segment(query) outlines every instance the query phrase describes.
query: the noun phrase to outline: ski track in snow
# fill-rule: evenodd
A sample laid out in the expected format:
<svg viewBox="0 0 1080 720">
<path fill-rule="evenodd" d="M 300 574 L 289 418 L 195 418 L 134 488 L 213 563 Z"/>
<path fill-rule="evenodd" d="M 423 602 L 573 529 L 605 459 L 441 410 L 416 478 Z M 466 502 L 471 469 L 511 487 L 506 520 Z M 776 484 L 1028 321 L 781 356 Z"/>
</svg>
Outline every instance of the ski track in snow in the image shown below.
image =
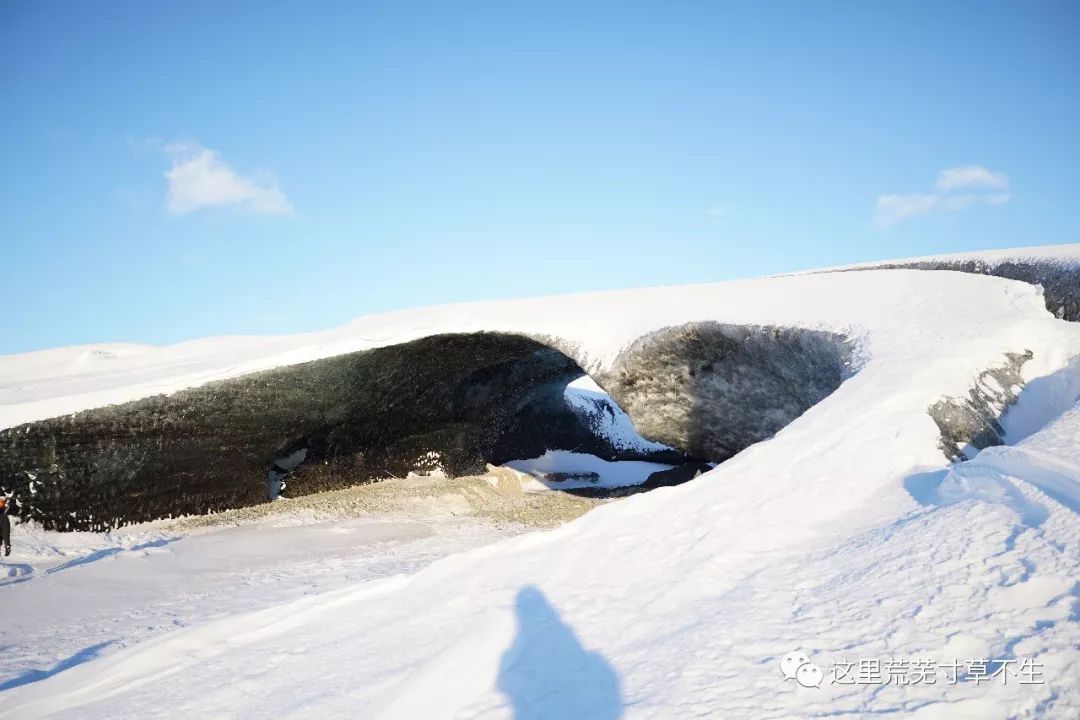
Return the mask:
<svg viewBox="0 0 1080 720">
<path fill-rule="evenodd" d="M 11 648 L 38 647 L 61 672 L 0 693 L 0 718 L 268 717 L 477 718 L 776 718 L 897 716 L 921 718 L 1077 718 L 1080 711 L 1080 407 L 1063 403 L 1060 392 L 1040 390 L 1046 400 L 1024 407 L 1007 436 L 1017 445 L 985 450 L 966 464 L 945 464 L 927 407 L 942 396 L 964 396 L 977 374 L 1012 351 L 1033 350 L 1023 376 L 1030 382 L 1055 375 L 1053 388 L 1074 388 L 1080 327 L 1051 318 L 1035 288 L 1011 281 L 946 272 L 876 271 L 725 284 L 683 291 L 683 321 L 788 322 L 847 331 L 861 343 L 861 367 L 838 390 L 769 440 L 757 444 L 693 482 L 607 504 L 560 528 L 447 554 L 445 543 L 419 561 L 410 553 L 423 538 L 404 543 L 404 566 L 350 576 L 328 558 L 263 576 L 269 591 L 255 605 L 221 600 L 212 588 L 190 603 L 189 625 L 150 637 L 131 632 L 125 647 L 98 644 L 111 636 L 90 626 L 57 658 L 58 639 L 70 632 L 46 619 L 3 640 Z M 837 659 L 1039 660 L 1046 680 L 1041 685 L 992 682 L 900 686 L 893 684 L 804 688 L 780 676 L 779 657 L 799 649 L 827 671 Z M 553 300 L 550 309 L 630 305 L 628 326 L 609 328 L 589 347 L 590 322 L 568 335 L 591 360 L 606 363 L 626 341 L 675 317 L 677 288 Z M 103 569 L 140 561 L 151 578 L 162 560 L 210 532 L 128 557 L 124 553 L 0 588 L 5 606 L 22 591 L 55 589 L 55 610 L 93 601 L 82 594 L 109 579 Z M 37 399 L 52 408 L 85 402 L 92 376 L 80 376 L 74 400 L 43 378 L 33 379 Z M 533 330 L 570 327 L 530 315 L 519 322 Z M 300 590 L 321 564 L 326 583 Z M 163 387 L 178 384 L 159 371 L 147 366 Z M 506 303 L 506 313 L 543 305 Z M 425 333 L 448 326 L 425 321 Z"/>
</svg>

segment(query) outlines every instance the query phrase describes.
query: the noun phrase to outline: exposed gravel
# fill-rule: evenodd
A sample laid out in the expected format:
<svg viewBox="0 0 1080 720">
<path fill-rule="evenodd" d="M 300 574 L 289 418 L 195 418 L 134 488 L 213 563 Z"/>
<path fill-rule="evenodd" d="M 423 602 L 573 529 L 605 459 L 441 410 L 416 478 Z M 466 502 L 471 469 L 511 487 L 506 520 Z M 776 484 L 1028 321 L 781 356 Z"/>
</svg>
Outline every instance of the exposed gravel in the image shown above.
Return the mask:
<svg viewBox="0 0 1080 720">
<path fill-rule="evenodd" d="M 531 527 L 548 528 L 557 526 L 580 516 L 596 505 L 615 500 L 582 497 L 556 491 L 523 492 L 521 482 L 522 476 L 512 469 L 489 467 L 488 472 L 482 475 L 448 478 L 438 475 L 397 478 L 295 498 L 281 498 L 276 502 L 201 516 L 179 519 L 170 526 L 180 531 L 209 526 L 242 524 L 271 517 L 323 520 L 358 517 L 373 514 L 399 513 L 437 515 L 476 516 L 499 522 L 511 522 Z"/>
</svg>

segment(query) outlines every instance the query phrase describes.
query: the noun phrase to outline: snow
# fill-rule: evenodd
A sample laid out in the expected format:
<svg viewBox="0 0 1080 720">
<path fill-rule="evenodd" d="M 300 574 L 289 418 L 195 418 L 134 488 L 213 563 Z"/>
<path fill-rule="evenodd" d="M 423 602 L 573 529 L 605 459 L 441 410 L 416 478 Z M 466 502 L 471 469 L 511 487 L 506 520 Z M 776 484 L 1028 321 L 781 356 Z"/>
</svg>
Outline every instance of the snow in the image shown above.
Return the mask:
<svg viewBox="0 0 1080 720">
<path fill-rule="evenodd" d="M 6 619 L 3 658 L 0 664 L 0 692 L 48 677 L 67 664 L 141 642 L 176 629 L 197 626 L 210 618 L 232 616 L 377 579 L 412 571 L 440 557 L 493 542 L 524 528 L 438 514 L 405 516 L 385 515 L 329 521 L 276 515 L 262 521 L 188 532 L 161 521 L 110 534 L 48 532 L 16 525 L 15 552 L 1 567 L 7 577 L 0 576 Z"/>
<path fill-rule="evenodd" d="M 46 576 L 31 562 L 35 579 L 0 588 L 7 617 L 31 620 L 5 624 L 3 645 L 39 652 L 16 669 L 0 658 L 1 676 L 28 678 L 29 667 L 43 670 L 42 680 L 7 686 L 0 696 L 0 717 L 486 718 L 860 717 L 889 713 L 918 718 L 1080 717 L 1080 521 L 1076 501 L 1080 478 L 1080 406 L 1064 406 L 1060 388 L 1073 388 L 1080 327 L 1051 317 L 1034 286 L 993 277 L 912 270 L 879 270 L 435 308 L 364 318 L 338 330 L 292 338 L 225 339 L 97 357 L 92 350 L 0 359 L 2 423 L 8 425 L 302 360 L 448 331 L 509 330 L 556 338 L 588 370 L 609 367 L 621 348 L 653 329 L 696 320 L 791 325 L 843 332 L 858 343 L 858 368 L 837 391 L 768 440 L 753 446 L 693 482 L 608 503 L 555 530 L 520 534 L 468 550 L 451 541 L 418 561 L 350 574 L 353 545 L 322 527 L 283 563 L 272 560 L 290 536 L 256 529 L 208 534 L 121 552 Z M 981 371 L 1024 349 L 1034 354 L 1024 377 L 1035 396 L 1007 423 L 1012 446 L 984 451 L 966 464 L 947 465 L 927 408 L 944 396 L 964 396 Z M 965 679 L 913 685 L 833 683 L 832 674 L 843 660 L 986 660 L 992 670 L 1038 661 L 1044 682 Z M 147 606 L 161 624 L 170 615 L 132 589 L 132 603 L 96 611 L 93 593 L 117 583 L 176 592 L 184 616 L 176 629 L 133 632 Z M 359 530 L 358 555 L 379 566 L 387 543 L 403 549 L 424 542 L 404 526 Z M 780 675 L 779 659 L 800 650 L 825 671 L 821 688 L 804 688 Z M 89 625 L 65 646 L 66 612 Z M 193 563 L 169 578 L 169 563 L 189 552 Z M 187 582 L 202 589 L 194 601 L 177 592 Z M 250 592 L 239 579 L 249 568 L 258 578 Z M 210 557 L 230 569 L 215 577 Z"/>
<path fill-rule="evenodd" d="M 639 434 L 631 419 L 591 377 L 585 375 L 569 383 L 564 393 L 564 397 L 569 407 L 581 416 L 594 430 L 600 436 L 609 440 L 616 449 L 638 451 L 643 453 L 670 450 L 666 445 L 648 440 Z"/>
<path fill-rule="evenodd" d="M 1048 423 L 1044 429 L 1024 437 L 1018 444 L 987 448 L 979 453 L 974 460 L 952 469 L 942 485 L 942 496 L 953 499 L 971 494 L 989 494 L 999 503 L 1014 502 L 1017 513 L 1037 525 L 1048 517 L 1050 511 L 1043 505 L 1025 500 L 1017 487 L 1017 481 L 1033 486 L 1074 513 L 1080 514 L 1080 406 L 1074 397 L 1074 404 Z"/>
<path fill-rule="evenodd" d="M 1067 244 L 986 250 L 929 255 L 903 258 L 885 261 L 878 261 L 837 266 L 809 271 L 814 272 L 868 268 L 883 264 L 893 265 L 926 262 L 956 262 L 972 260 L 985 262 L 992 267 L 1009 262 L 1039 261 L 1069 267 L 1080 265 L 1080 243 Z"/>
<path fill-rule="evenodd" d="M 561 490 L 581 488 L 610 488 L 642 484 L 654 472 L 671 469 L 672 465 L 641 461 L 608 461 L 591 455 L 561 450 L 550 450 L 540 457 L 507 462 L 507 466 L 534 478 L 522 486 L 527 490 Z M 594 479 L 572 477 L 559 481 L 546 477 L 553 473 L 561 473 L 573 476 L 595 476 Z"/>
<path fill-rule="evenodd" d="M 899 270 L 843 274 L 842 278 L 814 275 L 758 279 L 702 285 L 591 293 L 512 301 L 448 305 L 362 317 L 335 330 L 291 336 L 211 338 L 162 347 L 123 345 L 86 346 L 0 357 L 0 428 L 183 389 L 266 369 L 403 342 L 438 333 L 489 331 L 517 332 L 555 340 L 589 372 L 607 369 L 623 348 L 652 330 L 697 321 L 784 325 L 822 329 L 851 334 L 857 341 L 873 328 L 901 324 L 887 320 L 891 309 L 885 305 L 896 292 L 941 303 L 970 303 L 992 293 L 998 301 L 985 318 L 978 307 L 958 317 L 952 312 L 930 311 L 925 319 L 936 327 L 972 316 L 977 323 L 994 322 L 994 315 L 1026 304 L 1033 312 L 1040 304 L 1039 291 L 1031 286 L 957 274 L 936 279 L 918 271 Z M 879 342 L 888 341 L 883 333 L 874 333 Z M 894 337 L 909 337 L 909 330 Z"/>
<path fill-rule="evenodd" d="M 1058 368 L 1053 371 L 1043 371 L 1043 358 L 1034 359 L 1025 365 L 1023 372 L 1025 383 L 1024 389 L 1017 401 L 1007 412 L 1002 422 L 1007 444 L 1016 444 L 1041 429 L 1080 400 L 1080 356 L 1066 360 L 1061 356 L 1065 353 L 1063 348 L 1056 353 L 1057 359 L 1051 357 L 1050 366 Z"/>
<path fill-rule="evenodd" d="M 608 489 L 642 484 L 654 472 L 671 469 L 672 465 L 652 462 L 627 460 L 608 461 L 593 455 L 565 450 L 548 450 L 542 456 L 511 461 L 506 466 L 531 477 L 522 484 L 526 491 L 566 490 L 585 488 L 601 488 Z M 671 450 L 668 446 L 642 437 L 627 414 L 618 405 L 591 377 L 585 375 L 569 383 L 564 392 L 564 398 L 568 406 L 576 413 L 601 437 L 605 438 L 617 449 L 644 453 Z M 552 478 L 552 474 L 564 476 L 561 480 Z"/>
</svg>

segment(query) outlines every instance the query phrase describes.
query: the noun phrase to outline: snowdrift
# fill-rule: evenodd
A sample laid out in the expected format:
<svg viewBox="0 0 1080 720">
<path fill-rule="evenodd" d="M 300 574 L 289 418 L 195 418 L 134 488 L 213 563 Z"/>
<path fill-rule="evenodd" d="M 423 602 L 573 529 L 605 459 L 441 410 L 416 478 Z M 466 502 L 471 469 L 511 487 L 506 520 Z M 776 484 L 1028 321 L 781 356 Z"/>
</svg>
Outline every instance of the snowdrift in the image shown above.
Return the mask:
<svg viewBox="0 0 1080 720">
<path fill-rule="evenodd" d="M 650 439 L 695 449 L 689 440 L 699 422 L 731 423 L 732 444 L 704 445 L 736 454 L 692 482 L 608 503 L 553 531 L 530 533 L 439 560 L 416 572 L 364 582 L 205 622 L 120 649 L 4 694 L 0 717 L 131 717 L 241 715 L 247 717 L 497 718 L 856 717 L 890 712 L 919 718 L 1076 717 L 1080 709 L 1080 630 L 1076 578 L 1080 576 L 1079 460 L 1080 416 L 1076 396 L 1080 327 L 1049 312 L 1040 286 L 985 274 L 911 269 L 876 269 L 412 311 L 362 319 L 344 328 L 307 337 L 211 340 L 169 348 L 93 348 L 2 359 L 3 425 L 11 428 L 63 414 L 201 386 L 263 370 L 451 333 L 507 332 L 558 350 L 618 399 L 640 429 L 651 427 L 651 414 L 674 416 L 665 428 L 688 427 L 690 434 L 646 432 Z M 680 335 L 686 327 L 760 328 L 804 354 L 767 352 L 724 330 L 715 356 L 699 362 L 720 368 L 704 381 L 676 348 L 717 346 Z M 848 683 L 842 671 L 865 661 L 955 665 L 933 683 L 892 682 L 870 676 Z M 746 399 L 720 416 L 685 411 L 683 390 L 721 399 L 727 383 Z M 795 650 L 812 659 L 822 673 L 820 688 L 784 678 L 779 662 Z M 1024 394 L 1050 381 L 1054 398 L 1028 408 Z M 620 374 L 637 354 L 640 377 Z M 1019 444 L 978 451 L 1024 434 Z M 674 382 L 661 376 L 676 366 L 685 370 Z M 965 406 L 950 415 L 941 403 Z M 682 339 L 654 347 L 661 336 Z M 1010 407 L 1028 409 L 1010 420 Z M 955 465 L 953 454 L 975 458 Z"/>
<path fill-rule="evenodd" d="M 904 268 L 926 270 L 944 270 L 989 275 L 1041 285 L 1047 309 L 1057 317 L 1074 322 L 1080 321 L 1080 245 L 1061 245 L 971 253 L 961 253 L 905 259 L 886 262 L 866 263 L 836 268 L 831 271 Z"/>
</svg>

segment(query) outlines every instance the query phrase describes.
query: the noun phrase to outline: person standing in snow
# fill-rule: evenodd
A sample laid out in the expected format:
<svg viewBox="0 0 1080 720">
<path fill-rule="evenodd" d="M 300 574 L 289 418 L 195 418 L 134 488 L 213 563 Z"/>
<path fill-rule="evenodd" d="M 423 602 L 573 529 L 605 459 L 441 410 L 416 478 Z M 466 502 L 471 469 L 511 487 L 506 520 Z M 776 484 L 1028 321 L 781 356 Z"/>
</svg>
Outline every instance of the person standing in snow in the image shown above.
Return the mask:
<svg viewBox="0 0 1080 720">
<path fill-rule="evenodd" d="M 4 547 L 4 556 L 10 555 L 11 549 L 11 531 L 10 520 L 8 516 L 8 508 L 6 495 L 0 493 L 0 542 Z"/>
<path fill-rule="evenodd" d="M 278 499 L 285 488 L 285 480 L 305 459 L 308 451 L 306 447 L 302 447 L 274 460 L 267 476 L 267 487 L 269 500 L 273 501 Z"/>
<path fill-rule="evenodd" d="M 269 501 L 276 501 L 280 496 L 282 491 L 285 487 L 285 479 L 290 471 L 279 465 L 276 460 L 272 465 L 267 477 L 267 486 Z"/>
</svg>

